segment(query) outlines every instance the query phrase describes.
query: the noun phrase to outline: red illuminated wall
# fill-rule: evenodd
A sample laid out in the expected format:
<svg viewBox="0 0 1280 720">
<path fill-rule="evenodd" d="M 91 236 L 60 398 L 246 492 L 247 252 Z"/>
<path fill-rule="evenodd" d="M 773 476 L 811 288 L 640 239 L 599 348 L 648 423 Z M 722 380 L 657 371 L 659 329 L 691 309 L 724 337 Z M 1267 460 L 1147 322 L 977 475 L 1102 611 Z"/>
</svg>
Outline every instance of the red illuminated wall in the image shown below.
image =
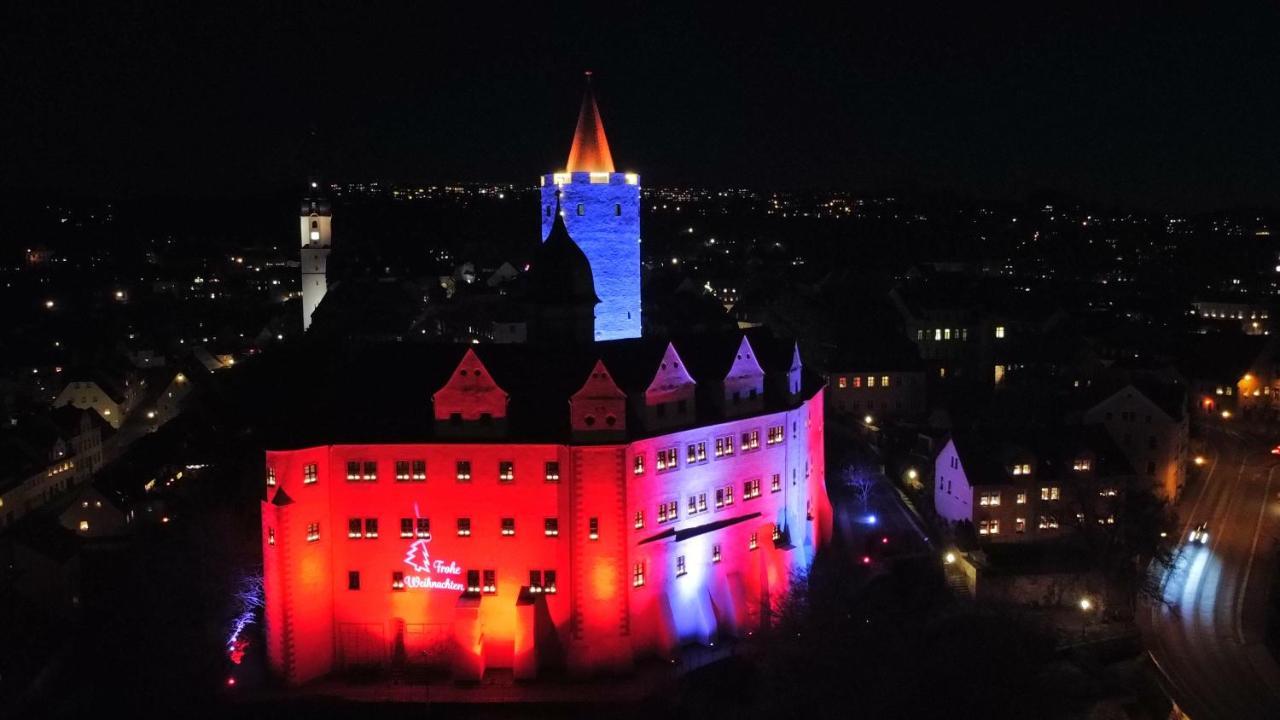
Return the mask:
<svg viewBox="0 0 1280 720">
<path fill-rule="evenodd" d="M 489 667 L 565 665 L 577 672 L 624 668 L 641 654 L 670 654 L 681 642 L 712 642 L 721 634 L 741 634 L 756 626 L 784 591 L 792 570 L 809 566 L 814 551 L 830 538 L 831 511 L 824 489 L 822 398 L 820 393 L 794 410 L 763 414 L 622 444 L 570 446 L 495 442 L 327 446 L 266 454 L 277 483 L 262 506 L 268 652 L 272 667 L 289 683 L 301 683 L 339 668 L 367 663 L 430 662 L 452 664 L 458 677 L 471 677 Z M 465 599 L 457 591 L 423 588 L 392 589 L 392 575 L 450 577 L 466 586 L 466 570 L 495 570 L 496 591 Z M 406 563 L 406 553 L 417 538 L 401 538 L 401 517 L 430 519 L 429 559 L 459 565 L 459 577 L 417 572 Z M 532 570 L 557 572 L 556 594 L 520 594 Z M 426 460 L 426 480 L 396 480 L 396 461 Z M 378 519 L 378 538 L 348 538 L 349 519 Z M 376 480 L 347 480 L 347 462 L 376 463 Z M 678 468 L 658 474 L 655 453 L 665 447 L 677 447 Z M 675 499 L 679 514 L 675 522 L 657 523 L 658 503 Z M 715 458 L 717 436 L 733 436 L 734 455 Z M 734 504 L 715 508 L 715 490 L 732 486 Z M 707 460 L 688 464 L 687 447 L 704 442 Z M 706 493 L 706 511 L 689 514 L 688 497 Z M 759 448 L 743 451 L 742 433 L 759 432 Z M 499 462 L 513 462 L 514 478 L 508 483 L 499 479 Z M 471 481 L 458 481 L 456 462 L 470 461 Z M 545 480 L 545 463 L 559 462 L 559 482 Z M 634 564 L 644 563 L 644 585 L 633 588 Z M 760 496 L 745 498 L 747 481 L 760 480 Z M 784 428 L 781 442 L 767 444 L 770 426 Z M 456 520 L 471 520 L 471 536 L 459 537 Z M 774 526 L 786 528 L 789 541 L 774 545 Z M 543 521 L 555 517 L 559 535 L 547 537 Z M 360 590 L 348 589 L 348 572 L 360 572 Z M 515 520 L 515 535 L 502 535 L 502 518 Z M 308 463 L 317 465 L 315 483 L 304 483 Z M 310 523 L 319 523 L 319 540 L 306 540 Z M 635 455 L 644 456 L 644 473 L 633 473 Z M 685 557 L 685 574 L 677 575 L 676 561 Z M 635 528 L 636 512 L 644 513 L 644 528 Z M 719 563 L 711 558 L 715 544 L 721 546 Z M 758 549 L 749 549 L 750 534 L 756 533 Z M 781 480 L 777 492 L 770 487 L 774 474 Z"/>
</svg>

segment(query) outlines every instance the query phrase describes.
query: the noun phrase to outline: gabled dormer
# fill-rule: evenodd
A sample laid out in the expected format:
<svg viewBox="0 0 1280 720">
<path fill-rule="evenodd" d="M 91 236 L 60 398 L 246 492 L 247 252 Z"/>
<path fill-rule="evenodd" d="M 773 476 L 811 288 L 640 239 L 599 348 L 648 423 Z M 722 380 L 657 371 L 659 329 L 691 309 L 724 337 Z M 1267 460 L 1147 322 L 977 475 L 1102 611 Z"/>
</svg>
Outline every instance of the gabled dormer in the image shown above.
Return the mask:
<svg viewBox="0 0 1280 720">
<path fill-rule="evenodd" d="M 603 362 L 598 360 L 584 384 L 570 399 L 570 417 L 573 440 L 595 440 L 599 441 L 619 439 L 626 434 L 626 394 L 616 384 Z"/>
<path fill-rule="evenodd" d="M 748 339 L 744 335 L 737 349 L 733 362 L 723 381 L 723 408 L 727 416 L 737 416 L 759 412 L 763 406 L 764 384 L 765 374 Z"/>
<path fill-rule="evenodd" d="M 473 350 L 468 348 L 447 383 L 433 395 L 434 415 L 437 431 L 443 435 L 480 435 L 501 434 L 505 429 L 509 396 L 495 381 Z"/>
<path fill-rule="evenodd" d="M 645 391 L 643 414 L 646 426 L 651 429 L 683 425 L 692 422 L 696 416 L 695 397 L 696 384 L 673 345 L 669 342 L 653 378 Z"/>
</svg>

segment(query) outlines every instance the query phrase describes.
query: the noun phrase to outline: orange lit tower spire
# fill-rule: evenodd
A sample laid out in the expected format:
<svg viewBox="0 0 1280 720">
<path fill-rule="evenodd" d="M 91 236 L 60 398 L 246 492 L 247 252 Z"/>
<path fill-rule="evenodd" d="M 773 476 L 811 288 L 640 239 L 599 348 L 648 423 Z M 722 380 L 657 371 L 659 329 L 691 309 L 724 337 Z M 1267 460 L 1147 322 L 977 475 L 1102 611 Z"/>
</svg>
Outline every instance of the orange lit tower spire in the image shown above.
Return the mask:
<svg viewBox="0 0 1280 720">
<path fill-rule="evenodd" d="M 589 261 L 599 303 L 595 309 L 593 338 L 597 341 L 641 337 L 640 252 L 640 190 L 638 174 L 616 172 L 588 72 L 586 88 L 565 170 L 540 177 L 541 207 L 541 238 L 549 238 L 557 215 L 561 216 L 567 230 Z M 557 210 L 557 193 L 563 210 Z"/>
<path fill-rule="evenodd" d="M 577 123 L 566 167 L 566 172 L 602 172 L 613 173 L 615 169 L 606 136 L 592 88 L 591 80 L 592 72 L 586 71 L 587 85 Z"/>
</svg>

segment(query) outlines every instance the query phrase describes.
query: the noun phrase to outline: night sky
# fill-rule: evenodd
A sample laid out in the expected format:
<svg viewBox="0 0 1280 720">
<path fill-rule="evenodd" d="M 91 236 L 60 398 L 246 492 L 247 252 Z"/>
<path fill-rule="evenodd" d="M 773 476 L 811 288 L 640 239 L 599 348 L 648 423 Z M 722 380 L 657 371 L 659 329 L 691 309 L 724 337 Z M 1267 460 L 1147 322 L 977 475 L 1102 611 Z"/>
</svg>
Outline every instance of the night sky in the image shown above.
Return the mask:
<svg viewBox="0 0 1280 720">
<path fill-rule="evenodd" d="M 602 113 L 618 168 L 640 171 L 648 184 L 940 191 L 978 198 L 1017 200 L 1042 189 L 1098 201 L 1174 210 L 1280 204 L 1280 6 L 1273 2 L 1209 4 L 1194 13 L 1126 2 L 1052 11 L 1033 1 L 1002 10 L 983 3 L 876 3 L 833 10 L 784 2 L 758 7 L 730 4 L 659 11 L 657 3 L 519 3 L 521 9 L 457 10 L 471 3 L 365 7 L 323 2 L 308 10 L 262 2 L 229 8 L 183 3 L 76 3 L 73 9 L 16 0 L 0 12 L 0 189 L 106 194 L 236 193 L 278 190 L 317 168 L 331 180 L 512 181 L 527 183 L 564 164 L 586 69 L 595 70 Z"/>
</svg>

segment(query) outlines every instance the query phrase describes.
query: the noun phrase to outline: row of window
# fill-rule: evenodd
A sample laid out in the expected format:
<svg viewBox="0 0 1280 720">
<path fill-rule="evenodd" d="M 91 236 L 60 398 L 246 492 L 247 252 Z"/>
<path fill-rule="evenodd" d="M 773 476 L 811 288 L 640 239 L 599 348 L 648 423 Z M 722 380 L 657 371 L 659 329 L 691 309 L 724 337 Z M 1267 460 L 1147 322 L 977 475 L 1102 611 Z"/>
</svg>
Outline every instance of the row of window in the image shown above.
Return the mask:
<svg viewBox="0 0 1280 720">
<path fill-rule="evenodd" d="M 979 506 L 1001 506 L 1001 491 L 981 491 L 979 495 Z M 1060 486 L 1046 486 L 1041 488 L 1040 499 L 1044 501 L 1058 501 L 1061 497 Z M 1027 503 L 1027 492 L 1016 492 L 1015 497 L 1015 504 L 1022 505 Z M 1111 495 L 1116 495 L 1115 490 L 1110 490 Z"/>
<path fill-rule="evenodd" d="M 424 482 L 427 477 L 427 464 L 425 460 L 398 460 L 394 462 L 395 472 L 395 481 L 400 482 Z M 378 478 L 378 463 L 374 461 L 347 461 L 346 466 L 346 479 L 350 482 L 375 482 Z M 513 483 L 516 478 L 516 470 L 514 461 L 498 461 L 497 476 L 500 483 Z M 455 479 L 460 482 L 469 482 L 472 478 L 472 465 L 470 461 L 462 460 L 455 463 Z M 560 479 L 560 467 L 558 461 L 546 461 L 544 465 L 544 481 L 557 483 Z M 303 469 L 303 484 L 315 484 L 318 480 L 318 464 L 306 464 Z M 267 486 L 277 485 L 276 469 L 270 467 L 267 470 Z"/>
<path fill-rule="evenodd" d="M 496 571 L 492 569 L 470 570 L 466 570 L 466 592 L 472 593 L 497 594 Z M 557 594 L 557 578 L 555 569 L 529 570 L 529 590 L 534 593 Z M 348 590 L 358 591 L 362 589 L 361 572 L 348 570 Z M 403 571 L 392 571 L 391 576 L 391 590 L 403 591 L 406 587 Z"/>
<path fill-rule="evenodd" d="M 348 523 L 348 539 L 375 539 L 379 537 L 379 526 L 377 518 L 349 518 Z M 400 518 L 400 538 L 431 538 L 430 518 Z M 472 534 L 472 522 L 470 517 L 456 518 L 456 536 L 469 538 Z M 559 531 L 558 518 L 544 518 L 544 535 L 548 537 L 558 537 Z M 500 534 L 504 536 L 515 536 L 515 518 L 500 518 Z M 317 542 L 320 538 L 320 527 L 318 523 L 308 523 L 306 538 L 308 542 Z M 599 527 L 597 518 L 590 518 L 588 535 L 591 540 L 598 539 Z M 269 528 L 268 544 L 275 545 L 275 528 Z"/>
<path fill-rule="evenodd" d="M 853 389 L 868 388 L 877 388 L 877 378 L 874 374 L 866 376 L 855 376 L 851 377 L 841 376 L 837 377 L 837 384 L 839 389 L 845 389 L 851 386 Z M 879 378 L 879 387 L 889 388 L 891 384 L 891 376 L 882 374 Z"/>
<path fill-rule="evenodd" d="M 679 503 L 676 499 L 658 503 L 656 516 L 658 524 L 673 522 L 679 519 Z M 703 492 L 687 495 L 686 516 L 693 516 L 709 511 L 707 493 Z M 731 484 L 715 488 L 714 495 L 715 508 L 720 509 L 733 506 L 735 499 L 735 487 Z M 750 500 L 761 496 L 761 480 L 757 478 L 743 481 L 742 500 Z M 782 487 L 781 475 L 774 473 L 771 478 L 771 493 L 781 492 Z M 634 515 L 634 529 L 643 529 L 645 525 L 645 512 L 641 510 Z"/>
<path fill-rule="evenodd" d="M 1001 531 L 1000 519 L 990 519 L 988 520 L 980 520 L 978 524 L 978 534 L 982 536 L 999 535 Z M 1038 528 L 1042 530 L 1059 529 L 1059 523 L 1055 515 L 1041 515 L 1038 519 Z M 1027 523 L 1026 518 L 1015 518 L 1014 533 L 1025 533 Z M 1104 520 L 1099 518 L 1099 523 L 1114 523 L 1114 515 Z"/>
</svg>

